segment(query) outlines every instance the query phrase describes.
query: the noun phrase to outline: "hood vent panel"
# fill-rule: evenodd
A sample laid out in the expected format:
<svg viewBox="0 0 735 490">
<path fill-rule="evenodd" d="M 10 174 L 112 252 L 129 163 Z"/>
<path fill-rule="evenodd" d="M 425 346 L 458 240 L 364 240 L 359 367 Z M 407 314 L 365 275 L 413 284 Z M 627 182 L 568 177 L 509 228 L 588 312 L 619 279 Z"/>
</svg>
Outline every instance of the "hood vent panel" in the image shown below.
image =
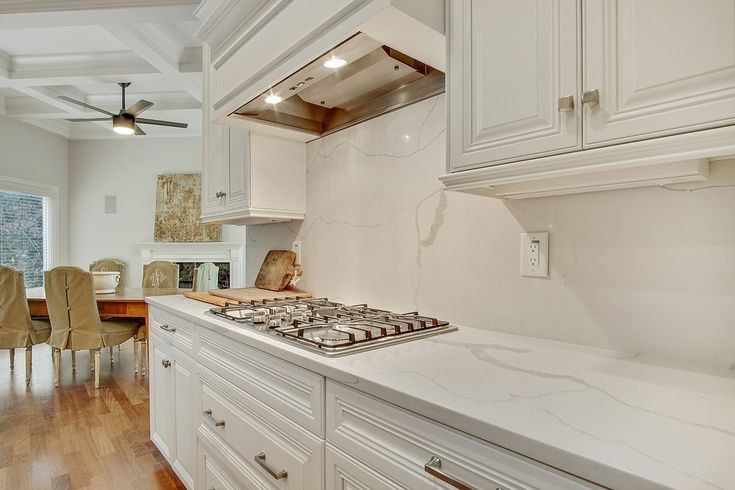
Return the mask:
<svg viewBox="0 0 735 490">
<path fill-rule="evenodd" d="M 444 92 L 445 88 L 444 73 L 392 48 L 385 46 L 363 33 L 358 33 L 278 84 L 269 91 L 250 101 L 233 113 L 243 118 L 269 124 L 275 124 L 310 133 L 318 138 L 380 115 Z M 326 68 L 323 63 L 332 58 L 340 58 L 348 63 L 338 68 Z M 276 95 L 282 99 L 278 104 L 264 102 L 267 95 Z"/>
</svg>

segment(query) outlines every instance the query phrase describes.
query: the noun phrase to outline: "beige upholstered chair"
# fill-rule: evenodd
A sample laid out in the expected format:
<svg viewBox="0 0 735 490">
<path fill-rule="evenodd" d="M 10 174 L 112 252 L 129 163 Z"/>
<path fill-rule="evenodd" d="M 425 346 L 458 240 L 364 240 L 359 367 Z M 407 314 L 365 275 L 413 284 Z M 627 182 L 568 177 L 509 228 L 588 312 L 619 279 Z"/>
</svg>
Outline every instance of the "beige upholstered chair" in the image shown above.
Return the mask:
<svg viewBox="0 0 735 490">
<path fill-rule="evenodd" d="M 120 272 L 120 280 L 116 289 L 124 289 L 124 272 L 125 266 L 123 262 L 117 260 L 112 258 L 104 258 L 94 261 L 89 267 L 89 272 Z"/>
<path fill-rule="evenodd" d="M 177 288 L 179 280 L 179 265 L 172 262 L 164 261 L 154 261 L 143 266 L 143 279 L 142 288 Z"/>
<path fill-rule="evenodd" d="M 29 311 L 25 291 L 24 281 L 22 272 L 6 266 L 0 266 L 0 348 L 10 349 L 10 370 L 14 371 L 15 348 L 25 348 L 26 360 L 26 384 L 30 383 L 32 360 L 32 346 L 46 342 L 50 335 L 50 325 L 48 321 L 32 320 Z"/>
<path fill-rule="evenodd" d="M 206 292 L 211 289 L 215 289 L 218 285 L 219 269 L 215 264 L 207 262 L 201 264 L 196 268 L 194 269 L 192 290 L 196 292 Z"/>
<path fill-rule="evenodd" d="M 48 342 L 54 350 L 55 386 L 59 385 L 60 349 L 70 349 L 73 355 L 76 350 L 89 350 L 94 352 L 95 389 L 99 387 L 100 348 L 115 346 L 138 334 L 139 324 L 117 319 L 101 321 L 95 297 L 92 274 L 77 267 L 57 267 L 44 273 L 46 299 L 51 325 L 51 334 Z"/>
</svg>

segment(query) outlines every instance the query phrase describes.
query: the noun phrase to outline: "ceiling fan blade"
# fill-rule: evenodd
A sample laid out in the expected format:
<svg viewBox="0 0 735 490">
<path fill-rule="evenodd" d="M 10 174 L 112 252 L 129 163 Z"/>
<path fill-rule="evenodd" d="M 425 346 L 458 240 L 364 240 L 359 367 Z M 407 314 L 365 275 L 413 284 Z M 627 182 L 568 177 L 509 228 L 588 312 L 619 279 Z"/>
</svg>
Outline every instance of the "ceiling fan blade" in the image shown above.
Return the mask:
<svg viewBox="0 0 735 490">
<path fill-rule="evenodd" d="M 134 127 L 134 134 L 137 135 L 146 135 L 146 133 L 136 124 Z"/>
<path fill-rule="evenodd" d="M 134 116 L 136 116 L 151 107 L 154 103 L 141 99 L 136 103 L 128 108 L 125 112 Z"/>
<path fill-rule="evenodd" d="M 147 124 L 163 126 L 182 128 L 187 128 L 189 124 L 185 123 L 181 123 L 169 121 L 158 120 L 150 119 L 136 118 L 136 123 L 143 124 Z"/>
<path fill-rule="evenodd" d="M 66 119 L 67 121 L 74 122 L 83 122 L 104 121 L 108 121 L 110 120 L 109 116 L 104 118 L 94 118 L 84 119 L 78 118 Z"/>
<path fill-rule="evenodd" d="M 80 101 L 75 100 L 65 96 L 58 96 L 58 98 L 87 108 L 112 116 L 116 115 L 106 110 L 90 105 Z"/>
</svg>

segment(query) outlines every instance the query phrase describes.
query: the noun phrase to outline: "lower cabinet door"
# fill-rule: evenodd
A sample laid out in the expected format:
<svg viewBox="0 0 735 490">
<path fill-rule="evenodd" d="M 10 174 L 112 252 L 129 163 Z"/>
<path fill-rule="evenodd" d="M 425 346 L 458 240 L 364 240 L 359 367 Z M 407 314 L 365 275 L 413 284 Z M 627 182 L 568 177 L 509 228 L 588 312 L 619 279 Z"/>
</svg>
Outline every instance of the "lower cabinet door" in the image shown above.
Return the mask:
<svg viewBox="0 0 735 490">
<path fill-rule="evenodd" d="M 174 428 L 175 432 L 175 457 L 172 466 L 183 482 L 189 488 L 194 488 L 195 475 L 197 456 L 197 439 L 196 435 L 199 419 L 196 400 L 195 365 L 193 359 L 173 348 L 173 364 L 169 369 L 173 370 L 173 377 L 175 408 Z"/>
<path fill-rule="evenodd" d="M 172 360 L 169 350 L 157 340 L 154 336 L 150 342 L 150 377 L 149 381 L 150 403 L 150 438 L 168 462 L 173 463 L 175 441 L 174 436 L 174 396 Z"/>
</svg>

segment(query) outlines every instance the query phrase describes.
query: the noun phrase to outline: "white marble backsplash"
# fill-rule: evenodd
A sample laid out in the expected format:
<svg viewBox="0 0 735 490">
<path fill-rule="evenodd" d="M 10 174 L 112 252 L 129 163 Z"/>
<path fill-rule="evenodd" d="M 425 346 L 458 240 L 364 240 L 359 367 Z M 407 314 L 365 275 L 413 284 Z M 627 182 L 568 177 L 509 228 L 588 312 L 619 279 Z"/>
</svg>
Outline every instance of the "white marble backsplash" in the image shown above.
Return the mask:
<svg viewBox="0 0 735 490">
<path fill-rule="evenodd" d="M 659 357 L 735 370 L 735 160 L 712 163 L 710 181 L 705 183 L 615 191 L 517 201 L 505 201 L 459 193 L 444 192 L 437 177 L 445 172 L 445 98 L 441 95 L 307 144 L 307 205 L 305 222 L 248 227 L 248 270 L 252 277 L 269 248 L 289 248 L 292 239 L 302 239 L 304 278 L 299 285 L 317 294 L 348 302 L 364 302 L 394 310 L 417 310 L 464 325 L 620 350 L 636 355 Z M 550 278 L 521 278 L 519 271 L 520 235 L 524 231 L 550 231 Z"/>
</svg>

